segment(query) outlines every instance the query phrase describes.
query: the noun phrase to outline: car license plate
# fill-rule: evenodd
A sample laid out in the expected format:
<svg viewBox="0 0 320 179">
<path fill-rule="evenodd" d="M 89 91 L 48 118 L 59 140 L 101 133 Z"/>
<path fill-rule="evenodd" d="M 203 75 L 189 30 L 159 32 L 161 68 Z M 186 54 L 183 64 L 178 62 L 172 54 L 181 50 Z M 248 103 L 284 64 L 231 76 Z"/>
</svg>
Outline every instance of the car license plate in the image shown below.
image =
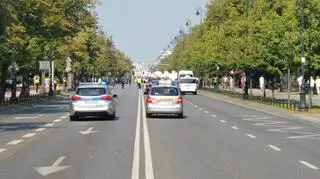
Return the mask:
<svg viewBox="0 0 320 179">
<path fill-rule="evenodd" d="M 85 101 L 85 104 L 96 104 L 96 102 L 94 101 Z"/>
</svg>

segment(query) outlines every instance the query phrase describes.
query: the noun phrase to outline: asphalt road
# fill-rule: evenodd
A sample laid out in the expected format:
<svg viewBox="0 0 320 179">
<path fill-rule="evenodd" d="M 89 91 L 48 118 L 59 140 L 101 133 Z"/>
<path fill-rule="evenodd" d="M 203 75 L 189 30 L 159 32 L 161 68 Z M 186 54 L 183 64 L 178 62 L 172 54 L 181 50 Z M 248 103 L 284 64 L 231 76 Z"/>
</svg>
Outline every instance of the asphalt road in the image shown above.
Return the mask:
<svg viewBox="0 0 320 179">
<path fill-rule="evenodd" d="M 50 101 L 46 104 L 23 106 L 7 109 L 0 109 L 0 179 L 39 179 L 43 178 L 54 179 L 149 179 L 155 178 L 162 179 L 258 179 L 293 179 L 297 178 L 320 179 L 320 127 L 315 124 L 303 122 L 296 119 L 284 119 L 271 115 L 201 96 L 184 95 L 184 111 L 185 115 L 183 119 L 159 117 L 151 118 L 145 118 L 144 97 L 138 93 L 137 89 L 133 85 L 124 89 L 117 87 L 112 91 L 120 96 L 117 100 L 117 119 L 113 121 L 101 120 L 96 119 L 70 122 L 68 116 L 68 100 L 56 100 Z"/>
</svg>

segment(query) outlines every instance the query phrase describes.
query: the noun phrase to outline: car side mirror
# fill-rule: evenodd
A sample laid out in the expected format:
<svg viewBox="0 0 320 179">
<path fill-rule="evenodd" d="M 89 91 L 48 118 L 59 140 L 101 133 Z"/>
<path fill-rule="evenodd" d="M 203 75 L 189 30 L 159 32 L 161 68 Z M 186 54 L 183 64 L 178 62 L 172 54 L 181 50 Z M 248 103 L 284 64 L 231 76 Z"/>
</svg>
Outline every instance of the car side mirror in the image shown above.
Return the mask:
<svg viewBox="0 0 320 179">
<path fill-rule="evenodd" d="M 113 94 L 113 98 L 117 98 L 119 96 L 117 94 Z"/>
</svg>

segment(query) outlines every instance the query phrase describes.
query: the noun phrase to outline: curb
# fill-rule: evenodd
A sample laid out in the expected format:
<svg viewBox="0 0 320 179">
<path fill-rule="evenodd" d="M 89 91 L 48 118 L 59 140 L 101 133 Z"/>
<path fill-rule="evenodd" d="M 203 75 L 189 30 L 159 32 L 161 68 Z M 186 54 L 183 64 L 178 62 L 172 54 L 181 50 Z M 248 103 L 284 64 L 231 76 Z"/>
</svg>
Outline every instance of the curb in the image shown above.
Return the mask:
<svg viewBox="0 0 320 179">
<path fill-rule="evenodd" d="M 201 90 L 198 90 L 199 94 L 205 96 L 221 101 L 227 103 L 250 109 L 256 111 L 264 113 L 288 120 L 292 120 L 293 117 L 296 118 L 300 119 L 304 121 L 313 123 L 320 124 L 320 115 L 319 117 L 315 117 L 305 116 L 300 115 L 286 112 L 287 113 L 285 114 L 280 114 L 273 112 L 265 110 L 250 106 L 250 105 L 236 103 L 238 102 L 243 103 L 243 101 L 237 100 L 234 99 L 220 94 L 216 94 Z M 222 96 L 228 99 L 224 99 L 218 96 Z M 281 113 L 285 113 L 284 111 L 278 111 Z M 257 103 L 256 103 L 258 105 L 262 105 Z M 278 110 L 280 109 L 276 109 L 274 110 Z M 302 122 L 301 120 L 300 122 Z"/>
</svg>

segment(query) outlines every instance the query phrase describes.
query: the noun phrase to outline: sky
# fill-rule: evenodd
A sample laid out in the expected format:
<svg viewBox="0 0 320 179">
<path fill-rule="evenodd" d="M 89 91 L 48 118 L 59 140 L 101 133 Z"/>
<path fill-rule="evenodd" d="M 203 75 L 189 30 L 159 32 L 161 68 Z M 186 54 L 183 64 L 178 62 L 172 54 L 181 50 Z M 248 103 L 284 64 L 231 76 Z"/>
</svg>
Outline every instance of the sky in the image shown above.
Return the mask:
<svg viewBox="0 0 320 179">
<path fill-rule="evenodd" d="M 153 63 L 160 54 L 160 52 L 168 46 L 175 35 L 178 35 L 181 28 L 187 30 L 185 25 L 188 18 L 189 20 L 190 18 L 192 25 L 200 23 L 200 18 L 195 15 L 196 8 L 200 6 L 205 10 L 205 5 L 208 0 L 102 0 L 102 4 L 96 8 L 99 18 L 99 23 L 107 34 L 112 37 L 116 47 L 122 51 L 135 62 Z"/>
</svg>

